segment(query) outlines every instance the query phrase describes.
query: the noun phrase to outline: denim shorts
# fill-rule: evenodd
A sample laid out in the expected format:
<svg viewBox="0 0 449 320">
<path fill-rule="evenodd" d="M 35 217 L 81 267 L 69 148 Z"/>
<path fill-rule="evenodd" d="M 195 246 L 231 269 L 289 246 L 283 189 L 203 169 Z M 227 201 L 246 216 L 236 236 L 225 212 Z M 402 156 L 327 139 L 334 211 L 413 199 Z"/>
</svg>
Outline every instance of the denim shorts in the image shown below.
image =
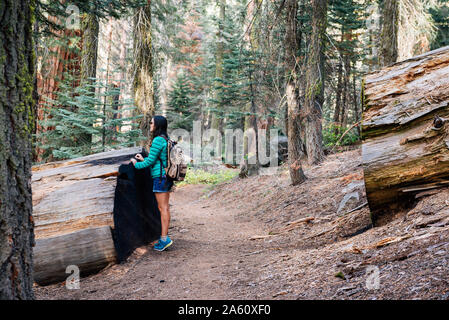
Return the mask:
<svg viewBox="0 0 449 320">
<path fill-rule="evenodd" d="M 173 185 L 173 181 L 167 179 L 165 175 L 162 178 L 158 177 L 153 178 L 153 192 L 159 192 L 157 193 L 164 192 L 170 192 L 171 189 Z"/>
</svg>

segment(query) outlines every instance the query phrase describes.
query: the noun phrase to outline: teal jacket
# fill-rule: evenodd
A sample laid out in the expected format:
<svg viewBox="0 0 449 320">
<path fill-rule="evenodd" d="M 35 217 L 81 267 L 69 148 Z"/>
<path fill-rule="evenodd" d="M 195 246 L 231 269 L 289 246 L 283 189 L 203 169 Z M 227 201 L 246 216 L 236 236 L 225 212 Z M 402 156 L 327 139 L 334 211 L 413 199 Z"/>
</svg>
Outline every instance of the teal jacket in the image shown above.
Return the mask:
<svg viewBox="0 0 449 320">
<path fill-rule="evenodd" d="M 138 162 L 134 165 L 136 169 L 143 169 L 149 167 L 151 168 L 151 173 L 153 178 L 160 177 L 161 172 L 159 155 L 163 163 L 162 174 L 163 176 L 165 173 L 164 167 L 167 167 L 167 141 L 162 137 L 159 136 L 154 138 L 151 146 L 150 147 L 150 151 L 148 157 L 144 158 L 144 161 Z"/>
</svg>

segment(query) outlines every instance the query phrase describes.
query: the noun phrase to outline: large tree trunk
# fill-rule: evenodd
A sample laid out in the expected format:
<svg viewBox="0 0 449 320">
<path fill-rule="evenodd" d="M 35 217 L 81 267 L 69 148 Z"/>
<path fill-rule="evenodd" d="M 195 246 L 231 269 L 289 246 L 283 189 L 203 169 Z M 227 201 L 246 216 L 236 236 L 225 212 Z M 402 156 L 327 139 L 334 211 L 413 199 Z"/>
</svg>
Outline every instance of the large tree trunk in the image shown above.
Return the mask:
<svg viewBox="0 0 449 320">
<path fill-rule="evenodd" d="M 117 151 L 112 151 L 70 160 L 55 162 L 33 167 L 32 171 L 33 205 L 33 214 L 35 225 L 36 246 L 34 252 L 34 277 L 36 282 L 42 285 L 65 279 L 69 276 L 65 272 L 68 265 L 76 265 L 80 270 L 82 275 L 97 271 L 117 260 L 111 230 L 114 226 L 113 212 L 114 208 L 114 197 L 119 165 L 126 162 L 137 153 L 141 152 L 141 148 L 130 148 Z"/>
<path fill-rule="evenodd" d="M 33 127 L 33 113 L 34 103 L 33 98 L 34 50 L 32 34 L 32 26 L 34 1 L 20 0 L 2 0 L 0 7 L 0 126 L 0 274 L 0 299 L 33 299 L 32 280 L 32 247 L 34 243 L 32 214 L 31 173 L 31 131 Z"/>
<path fill-rule="evenodd" d="M 380 66 L 386 66 L 391 64 L 397 61 L 399 48 L 398 47 L 399 25 L 399 6 L 400 8 L 399 0 L 385 0 L 383 5 L 382 14 L 382 24 L 380 38 L 380 43 L 379 62 Z"/>
<path fill-rule="evenodd" d="M 99 25 L 98 18 L 92 14 L 85 13 L 82 18 L 82 46 L 80 68 L 80 82 L 83 84 L 93 84 L 96 82 L 91 78 L 96 78 L 97 60 Z M 85 134 L 78 138 L 85 143 L 92 143 L 92 134 Z M 95 87 L 90 88 L 92 97 L 95 97 Z"/>
<path fill-rule="evenodd" d="M 154 99 L 153 66 L 152 57 L 151 12 L 151 0 L 149 0 L 143 8 L 139 8 L 136 12 L 134 20 L 134 53 L 135 57 L 134 68 L 134 79 L 133 83 L 134 97 L 138 112 L 144 117 L 140 119 L 140 128 L 144 136 L 147 137 L 147 141 L 142 142 L 142 145 L 150 145 L 152 137 L 150 130 L 150 121 L 155 112 Z"/>
<path fill-rule="evenodd" d="M 364 141 L 362 149 L 366 191 L 374 223 L 385 213 L 390 213 L 391 209 L 406 203 L 414 192 L 430 189 L 449 184 L 449 125 L 445 119 L 449 116 L 449 47 L 445 47 L 395 64 L 367 75 L 362 86 L 362 95 L 364 110 L 362 128 L 362 137 Z"/>
<path fill-rule="evenodd" d="M 297 0 L 288 0 L 286 7 L 287 16 L 286 27 L 285 45 L 286 53 L 286 67 L 288 71 L 288 75 L 286 89 L 288 116 L 288 159 L 290 176 L 293 185 L 297 185 L 305 181 L 306 177 L 301 166 L 301 157 L 303 153 L 300 131 L 300 114 L 301 108 L 299 90 L 299 80 L 298 82 L 299 67 L 297 61 L 298 48 L 297 33 L 297 18 L 298 4 Z"/>
<path fill-rule="evenodd" d="M 305 120 L 306 142 L 306 151 L 309 164 L 319 164 L 324 158 L 322 142 L 322 111 L 324 99 L 324 78 L 325 74 L 324 67 L 324 55 L 327 20 L 327 0 L 313 0 L 311 4 L 312 8 L 312 30 L 310 48 L 307 60 L 306 80 L 305 105 L 306 116 Z"/>
</svg>

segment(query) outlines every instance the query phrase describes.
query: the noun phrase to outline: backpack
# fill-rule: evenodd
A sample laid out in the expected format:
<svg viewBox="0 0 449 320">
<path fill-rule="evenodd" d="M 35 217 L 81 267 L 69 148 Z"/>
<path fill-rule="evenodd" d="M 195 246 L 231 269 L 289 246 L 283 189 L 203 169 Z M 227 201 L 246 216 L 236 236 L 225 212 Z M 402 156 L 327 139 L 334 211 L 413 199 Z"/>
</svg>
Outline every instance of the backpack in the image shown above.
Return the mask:
<svg viewBox="0 0 449 320">
<path fill-rule="evenodd" d="M 187 169 L 187 165 L 183 154 L 182 147 L 178 146 L 176 141 L 167 138 L 161 135 L 167 142 L 167 166 L 165 169 L 166 176 L 173 181 L 183 181 L 186 175 Z M 162 171 L 163 164 L 160 155 L 159 158 L 161 165 L 161 169 Z"/>
</svg>

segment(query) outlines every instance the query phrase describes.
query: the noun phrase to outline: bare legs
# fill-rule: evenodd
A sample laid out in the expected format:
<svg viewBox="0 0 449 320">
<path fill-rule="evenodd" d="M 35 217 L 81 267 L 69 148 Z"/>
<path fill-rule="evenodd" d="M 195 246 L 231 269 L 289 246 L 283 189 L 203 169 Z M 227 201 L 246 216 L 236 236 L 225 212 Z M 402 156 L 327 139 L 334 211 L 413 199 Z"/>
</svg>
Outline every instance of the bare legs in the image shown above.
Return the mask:
<svg viewBox="0 0 449 320">
<path fill-rule="evenodd" d="M 168 192 L 155 192 L 155 194 L 161 218 L 161 236 L 167 236 L 170 221 L 169 202 L 170 193 Z"/>
</svg>

